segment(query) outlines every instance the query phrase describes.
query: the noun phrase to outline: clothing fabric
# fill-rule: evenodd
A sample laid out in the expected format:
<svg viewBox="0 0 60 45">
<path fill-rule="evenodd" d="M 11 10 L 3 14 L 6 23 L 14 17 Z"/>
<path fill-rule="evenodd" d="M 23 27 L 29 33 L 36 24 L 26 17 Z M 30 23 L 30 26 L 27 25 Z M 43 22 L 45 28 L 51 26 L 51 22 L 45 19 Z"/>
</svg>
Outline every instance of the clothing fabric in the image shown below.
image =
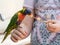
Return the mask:
<svg viewBox="0 0 60 45">
<path fill-rule="evenodd" d="M 38 17 L 42 18 L 43 21 L 50 20 L 48 19 L 54 20 L 52 19 L 56 20 L 60 20 L 60 0 L 24 0 L 24 6 L 29 8 L 34 9 L 35 7 L 35 12 L 36 16 L 40 16 Z M 35 20 L 33 25 L 33 29 L 31 35 L 32 33 L 31 38 L 31 45 L 60 45 L 60 33 L 59 32 L 57 33 L 52 33 L 46 29 L 46 25 L 45 22 L 42 22 Z"/>
</svg>

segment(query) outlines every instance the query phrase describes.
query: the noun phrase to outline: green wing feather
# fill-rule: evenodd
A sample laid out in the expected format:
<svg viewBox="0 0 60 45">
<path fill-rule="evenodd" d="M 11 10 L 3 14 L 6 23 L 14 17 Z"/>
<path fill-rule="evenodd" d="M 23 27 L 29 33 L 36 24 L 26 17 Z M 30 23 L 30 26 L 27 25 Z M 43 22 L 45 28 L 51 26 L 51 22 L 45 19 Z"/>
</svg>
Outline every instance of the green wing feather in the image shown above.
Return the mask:
<svg viewBox="0 0 60 45">
<path fill-rule="evenodd" d="M 11 19 L 9 24 L 4 32 L 4 33 L 8 31 L 14 24 L 16 24 L 18 16 L 17 13 L 11 18 L 13 19 Z"/>
<path fill-rule="evenodd" d="M 17 13 L 12 17 L 12 18 L 7 28 L 4 33 L 6 33 L 3 40 L 1 41 L 3 42 L 5 40 L 12 30 L 13 29 L 17 27 L 16 23 L 17 21 L 18 16 Z"/>
</svg>

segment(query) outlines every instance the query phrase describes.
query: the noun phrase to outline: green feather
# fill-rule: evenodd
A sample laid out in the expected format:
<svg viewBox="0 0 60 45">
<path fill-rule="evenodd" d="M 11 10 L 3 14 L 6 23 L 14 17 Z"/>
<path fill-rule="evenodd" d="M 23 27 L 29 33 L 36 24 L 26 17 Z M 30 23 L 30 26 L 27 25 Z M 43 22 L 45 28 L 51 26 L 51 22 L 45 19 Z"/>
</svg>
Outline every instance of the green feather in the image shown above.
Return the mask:
<svg viewBox="0 0 60 45">
<path fill-rule="evenodd" d="M 11 27 L 12 26 L 15 24 L 16 24 L 18 16 L 16 13 L 12 18 L 9 24 L 4 33 L 8 31 L 6 30 L 9 30 Z"/>
<path fill-rule="evenodd" d="M 6 33 L 4 39 L 3 38 L 2 43 L 7 37 L 13 29 L 17 27 L 16 23 L 17 21 L 18 15 L 16 13 L 12 18 L 7 28 L 4 33 Z"/>
</svg>

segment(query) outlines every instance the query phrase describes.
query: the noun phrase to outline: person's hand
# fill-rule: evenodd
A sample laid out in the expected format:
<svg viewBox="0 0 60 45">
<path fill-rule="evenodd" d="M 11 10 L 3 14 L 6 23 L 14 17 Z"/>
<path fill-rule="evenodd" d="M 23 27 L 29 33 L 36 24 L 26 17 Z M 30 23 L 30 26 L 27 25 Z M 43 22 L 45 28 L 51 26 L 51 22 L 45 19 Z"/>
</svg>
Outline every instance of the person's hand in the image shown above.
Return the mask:
<svg viewBox="0 0 60 45">
<path fill-rule="evenodd" d="M 60 32 L 60 21 L 56 20 L 48 20 L 47 23 L 47 29 L 51 32 L 55 32 L 56 33 Z"/>
<path fill-rule="evenodd" d="M 14 42 L 18 42 L 18 40 L 21 40 L 26 38 L 29 34 L 27 31 L 22 29 L 23 28 L 18 27 L 16 30 L 15 28 L 11 34 L 11 40 Z"/>
</svg>

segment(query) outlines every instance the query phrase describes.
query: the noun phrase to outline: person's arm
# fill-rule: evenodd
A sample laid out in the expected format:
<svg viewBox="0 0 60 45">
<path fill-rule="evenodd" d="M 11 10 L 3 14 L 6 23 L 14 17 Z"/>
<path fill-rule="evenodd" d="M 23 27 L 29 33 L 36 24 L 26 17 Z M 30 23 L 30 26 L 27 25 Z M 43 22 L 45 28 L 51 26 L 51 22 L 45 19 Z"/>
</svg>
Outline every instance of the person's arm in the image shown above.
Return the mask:
<svg viewBox="0 0 60 45">
<path fill-rule="evenodd" d="M 11 38 L 13 42 L 18 42 L 16 41 L 21 40 L 27 37 L 30 33 L 32 29 L 33 19 L 34 21 L 34 19 L 28 16 L 26 16 L 22 22 L 20 26 L 23 28 L 17 27 L 19 28 L 15 29 L 14 30 L 11 34 Z M 33 13 L 33 9 L 34 5 L 33 7 L 34 3 L 34 0 L 24 0 L 24 8 L 26 8 L 30 10 L 31 10 L 32 14 L 33 16 L 34 14 Z"/>
<path fill-rule="evenodd" d="M 13 42 L 17 42 L 19 40 L 25 39 L 30 33 L 32 29 L 33 20 L 34 19 L 28 16 L 27 15 L 23 21 L 22 21 L 21 25 L 19 25 L 20 26 L 16 29 L 14 29 L 14 30 L 11 34 L 11 38 Z M 21 26 L 22 28 L 19 27 Z"/>
</svg>

